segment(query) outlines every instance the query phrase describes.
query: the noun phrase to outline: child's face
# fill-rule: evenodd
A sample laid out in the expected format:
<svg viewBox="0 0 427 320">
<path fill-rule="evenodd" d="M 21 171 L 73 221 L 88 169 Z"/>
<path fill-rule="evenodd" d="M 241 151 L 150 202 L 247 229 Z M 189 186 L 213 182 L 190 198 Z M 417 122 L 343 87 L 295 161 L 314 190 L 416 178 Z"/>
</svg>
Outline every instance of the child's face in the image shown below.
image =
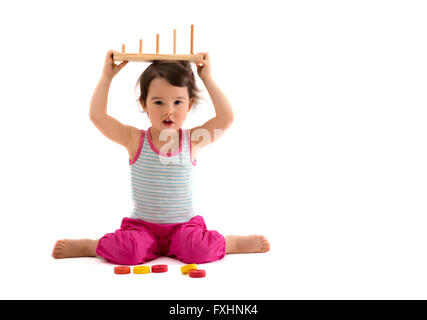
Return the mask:
<svg viewBox="0 0 427 320">
<path fill-rule="evenodd" d="M 166 80 L 162 78 L 156 78 L 151 81 L 148 92 L 146 104 L 143 108 L 148 114 L 149 119 L 152 125 L 152 127 L 160 131 L 164 129 L 173 129 L 178 130 L 183 124 L 186 118 L 188 111 L 191 109 L 194 99 L 189 99 L 189 96 L 187 87 L 179 87 L 173 86 Z M 168 120 L 174 121 L 168 125 L 168 124 L 163 121 Z"/>
</svg>

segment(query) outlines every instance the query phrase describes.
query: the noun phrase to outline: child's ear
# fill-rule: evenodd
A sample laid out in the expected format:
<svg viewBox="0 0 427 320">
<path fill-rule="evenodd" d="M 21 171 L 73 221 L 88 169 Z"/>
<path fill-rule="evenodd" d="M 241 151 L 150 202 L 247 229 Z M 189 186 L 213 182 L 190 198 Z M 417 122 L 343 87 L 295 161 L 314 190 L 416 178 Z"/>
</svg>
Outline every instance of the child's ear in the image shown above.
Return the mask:
<svg viewBox="0 0 427 320">
<path fill-rule="evenodd" d="M 145 113 L 146 111 L 147 113 L 147 108 L 143 100 L 142 99 L 140 100 L 139 101 Z"/>
<path fill-rule="evenodd" d="M 194 98 L 191 98 L 189 104 L 188 112 L 189 111 L 190 111 L 192 107 L 194 102 Z"/>
</svg>

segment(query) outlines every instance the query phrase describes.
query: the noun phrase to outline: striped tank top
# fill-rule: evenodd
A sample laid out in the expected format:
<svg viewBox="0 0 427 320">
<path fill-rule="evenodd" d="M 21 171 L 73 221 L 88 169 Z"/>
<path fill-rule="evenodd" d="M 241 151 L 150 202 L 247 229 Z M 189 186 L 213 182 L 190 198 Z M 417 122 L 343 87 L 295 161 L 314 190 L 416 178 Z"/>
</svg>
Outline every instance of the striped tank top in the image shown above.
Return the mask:
<svg viewBox="0 0 427 320">
<path fill-rule="evenodd" d="M 154 145 L 151 139 L 150 131 L 151 127 L 146 131 L 141 130 L 141 136 L 137 153 L 132 161 L 129 160 L 131 176 L 131 181 L 132 199 L 133 205 L 131 214 L 131 218 L 138 219 L 154 223 L 166 224 L 167 223 L 179 223 L 186 222 L 194 216 L 192 174 L 196 161 L 193 162 L 191 158 L 191 150 L 190 129 L 179 129 L 179 134 L 180 146 L 178 151 L 169 155 L 158 150 Z"/>
</svg>

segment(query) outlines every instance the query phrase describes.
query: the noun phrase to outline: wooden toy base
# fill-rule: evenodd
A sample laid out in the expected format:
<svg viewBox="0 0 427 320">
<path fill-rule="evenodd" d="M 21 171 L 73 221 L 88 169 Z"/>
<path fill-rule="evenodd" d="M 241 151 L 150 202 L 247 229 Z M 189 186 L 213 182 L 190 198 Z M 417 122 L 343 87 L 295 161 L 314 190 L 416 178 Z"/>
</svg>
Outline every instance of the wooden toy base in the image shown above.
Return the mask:
<svg viewBox="0 0 427 320">
<path fill-rule="evenodd" d="M 113 53 L 113 61 L 144 61 L 167 60 L 185 60 L 194 62 L 203 59 L 203 55 L 199 54 L 182 55 L 178 54 L 147 54 L 127 53 Z"/>
</svg>

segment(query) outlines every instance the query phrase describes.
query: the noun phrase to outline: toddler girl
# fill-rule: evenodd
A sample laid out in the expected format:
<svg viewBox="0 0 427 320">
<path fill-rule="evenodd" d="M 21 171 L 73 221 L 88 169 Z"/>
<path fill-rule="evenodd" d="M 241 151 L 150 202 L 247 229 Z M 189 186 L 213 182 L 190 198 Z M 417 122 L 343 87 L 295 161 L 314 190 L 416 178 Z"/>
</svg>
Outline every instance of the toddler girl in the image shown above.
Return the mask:
<svg viewBox="0 0 427 320">
<path fill-rule="evenodd" d="M 117 65 L 113 61 L 113 50 L 107 53 L 102 75 L 92 97 L 90 108 L 90 119 L 103 135 L 126 148 L 129 155 L 133 206 L 131 217 L 125 217 L 122 221 L 121 228 L 98 239 L 70 239 L 58 240 L 53 248 L 52 257 L 58 258 L 99 256 L 115 264 L 137 265 L 161 256 L 174 257 L 186 263 L 204 263 L 221 259 L 227 254 L 265 252 L 269 250 L 270 246 L 266 238 L 260 235 L 237 236 L 231 235 L 225 237 L 216 231 L 208 230 L 202 217 L 193 211 L 192 198 L 192 171 L 197 163 L 196 156 L 201 149 L 218 139 L 233 122 L 233 111 L 226 97 L 213 80 L 211 74 L 211 66 L 208 53 L 201 53 L 203 58 L 196 62 L 197 72 L 207 89 L 215 109 L 216 116 L 200 126 L 189 129 L 181 129 L 188 112 L 193 108 L 199 98 L 194 75 L 190 63 L 186 61 L 154 61 L 140 76 L 137 84 L 140 89 L 139 101 L 151 124 L 150 128 L 143 130 L 122 123 L 107 114 L 107 103 L 109 90 L 113 77 L 127 64 L 127 60 Z"/>
</svg>

